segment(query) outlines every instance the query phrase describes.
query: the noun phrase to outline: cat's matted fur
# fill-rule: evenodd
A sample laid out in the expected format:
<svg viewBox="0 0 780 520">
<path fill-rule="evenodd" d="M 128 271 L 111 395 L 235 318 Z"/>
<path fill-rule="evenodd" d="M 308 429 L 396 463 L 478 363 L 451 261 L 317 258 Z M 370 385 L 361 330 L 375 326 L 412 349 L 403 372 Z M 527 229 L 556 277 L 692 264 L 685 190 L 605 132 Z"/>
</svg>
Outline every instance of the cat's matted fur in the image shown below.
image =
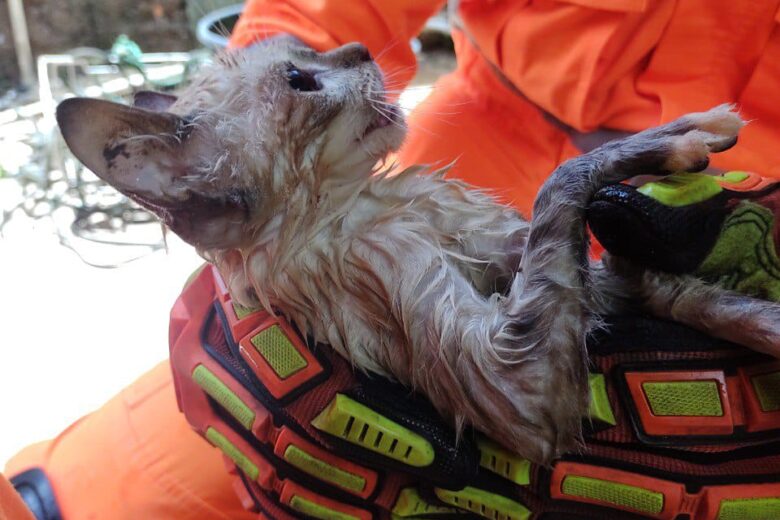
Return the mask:
<svg viewBox="0 0 780 520">
<path fill-rule="evenodd" d="M 400 111 L 385 99 L 382 75 L 363 46 L 353 44 L 322 54 L 283 38 L 264 45 L 226 54 L 178 99 L 143 93 L 133 108 L 98 100 L 74 99 L 61 103 L 57 116 L 65 138 L 74 153 L 99 176 L 157 214 L 174 231 L 220 268 L 234 298 L 245 306 L 263 306 L 283 313 L 318 341 L 327 343 L 360 368 L 387 374 L 425 394 L 457 426 L 470 423 L 517 453 L 542 463 L 577 444 L 581 417 L 588 408 L 584 338 L 597 315 L 636 306 L 772 354 L 780 353 L 780 307 L 710 287 L 694 279 L 646 272 L 636 267 L 589 265 L 584 209 L 597 188 L 643 173 L 703 169 L 709 154 L 732 147 L 743 121 L 728 107 L 719 107 L 606 145 L 560 166 L 539 191 L 531 223 L 484 193 L 413 167 L 395 176 L 374 173 L 376 162 L 401 144 L 405 131 Z"/>
</svg>

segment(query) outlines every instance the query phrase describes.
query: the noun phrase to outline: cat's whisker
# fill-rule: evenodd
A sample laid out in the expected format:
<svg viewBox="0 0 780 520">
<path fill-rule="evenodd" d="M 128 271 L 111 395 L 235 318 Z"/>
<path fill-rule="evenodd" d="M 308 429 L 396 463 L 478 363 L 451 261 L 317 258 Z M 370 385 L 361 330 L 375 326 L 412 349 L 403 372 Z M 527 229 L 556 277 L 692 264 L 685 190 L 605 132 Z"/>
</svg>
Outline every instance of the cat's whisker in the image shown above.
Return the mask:
<svg viewBox="0 0 780 520">
<path fill-rule="evenodd" d="M 402 130 L 406 130 L 405 126 L 396 120 L 395 115 L 393 112 L 386 110 L 372 104 L 372 108 L 382 116 L 388 120 L 391 124 Z"/>
<path fill-rule="evenodd" d="M 455 122 L 451 120 L 451 116 L 456 116 L 461 112 L 430 111 L 424 106 L 424 102 L 412 107 L 406 107 L 402 105 L 375 99 L 368 99 L 374 109 L 379 112 L 381 107 L 384 111 L 381 114 L 386 115 L 386 111 L 392 109 L 399 108 L 407 112 L 415 111 L 436 116 L 441 116 L 441 120 L 446 124 L 454 126 Z M 429 129 L 423 127 L 416 121 L 412 123 L 407 121 L 408 126 L 422 131 L 429 135 L 439 135 L 433 132 Z M 392 120 L 389 116 L 388 118 Z"/>
<path fill-rule="evenodd" d="M 437 110 L 435 111 L 430 109 L 425 99 L 423 99 L 417 103 L 409 105 L 399 101 L 395 103 L 380 100 L 376 100 L 376 102 L 381 103 L 387 106 L 397 106 L 407 112 L 413 111 L 427 114 L 445 116 L 456 116 L 462 112 L 455 110 L 451 111 Z M 460 106 L 465 106 L 470 104 L 470 101 L 462 101 L 464 102 L 452 103 L 448 103 L 448 107 L 456 108 Z"/>
<path fill-rule="evenodd" d="M 400 89 L 385 88 L 382 92 L 389 93 L 393 93 L 397 94 L 402 93 L 405 91 L 414 90 L 432 90 L 438 88 L 436 84 L 423 84 L 421 85 L 410 85 L 404 88 Z"/>
<path fill-rule="evenodd" d="M 379 98 L 373 98 L 367 97 L 367 100 L 372 103 L 379 106 L 388 107 L 388 108 L 397 106 L 395 103 L 389 102 L 383 99 Z"/>
<path fill-rule="evenodd" d="M 437 88 L 433 85 L 421 85 L 417 86 L 412 86 L 407 88 L 394 90 L 390 89 L 381 90 L 380 93 L 386 96 L 400 96 L 407 93 L 428 92 L 433 92 Z"/>
<path fill-rule="evenodd" d="M 439 134 L 430 130 L 430 129 L 424 127 L 417 122 L 411 123 L 407 121 L 406 123 L 406 127 L 395 121 L 395 117 L 391 117 L 393 113 L 388 113 L 386 109 L 380 109 L 380 107 L 376 105 L 372 102 L 372 107 L 373 109 L 389 119 L 391 123 L 402 129 L 413 128 L 416 130 L 419 130 L 429 135 L 437 137 L 440 135 Z M 395 105 L 390 103 L 389 106 L 395 108 Z M 444 121 L 449 124 L 455 124 L 448 121 Z"/>
<path fill-rule="evenodd" d="M 431 110 L 426 107 L 421 103 L 414 107 L 408 108 L 401 106 L 402 109 L 410 111 L 414 111 L 418 113 L 431 115 L 438 116 L 447 117 L 458 116 L 463 112 L 457 111 L 453 111 Z"/>
<path fill-rule="evenodd" d="M 189 7 L 194 7 L 196 17 L 201 18 L 209 14 L 209 12 L 221 7 L 221 5 L 214 1 L 202 3 L 193 3 L 189 4 Z M 230 40 L 231 32 L 221 20 L 218 20 L 212 29 L 220 36 Z"/>
<path fill-rule="evenodd" d="M 405 86 L 412 78 L 405 79 L 403 82 L 400 78 L 405 78 L 409 72 L 413 72 L 417 69 L 411 68 L 402 68 L 398 69 L 392 73 L 386 74 L 384 79 L 386 86 L 393 88 L 400 88 Z"/>
<path fill-rule="evenodd" d="M 375 99 L 371 104 L 372 108 L 379 113 L 388 119 L 392 123 L 400 128 L 404 126 L 397 122 L 395 116 L 395 106 L 391 104 L 379 104 Z"/>
<path fill-rule="evenodd" d="M 412 71 L 417 69 L 417 65 L 415 64 L 413 65 L 401 66 L 385 71 L 384 72 L 386 77 L 392 77 L 396 76 L 401 73 Z"/>
<path fill-rule="evenodd" d="M 393 39 L 387 43 L 384 47 L 374 58 L 375 62 L 379 60 L 388 52 L 398 45 L 401 42 L 397 39 Z"/>
<path fill-rule="evenodd" d="M 401 86 L 400 82 L 396 81 L 399 76 L 405 75 L 411 72 L 415 72 L 417 69 L 416 64 L 411 66 L 401 67 L 397 67 L 391 70 L 387 71 L 383 70 L 385 84 L 388 85 L 397 86 Z"/>
</svg>

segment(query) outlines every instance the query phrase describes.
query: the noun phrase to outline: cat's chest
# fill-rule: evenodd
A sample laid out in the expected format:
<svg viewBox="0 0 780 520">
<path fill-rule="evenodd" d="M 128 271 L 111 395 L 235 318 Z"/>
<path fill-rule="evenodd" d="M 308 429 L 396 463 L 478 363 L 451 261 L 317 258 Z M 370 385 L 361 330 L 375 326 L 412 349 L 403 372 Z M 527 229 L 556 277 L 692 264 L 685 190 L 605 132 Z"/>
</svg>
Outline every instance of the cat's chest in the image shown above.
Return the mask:
<svg viewBox="0 0 780 520">
<path fill-rule="evenodd" d="M 344 302 L 365 291 L 365 280 L 374 280 L 373 285 L 403 277 L 404 265 L 415 262 L 407 244 L 415 244 L 417 248 L 463 253 L 461 236 L 469 222 L 452 213 L 450 219 L 444 218 L 441 205 L 423 194 L 408 193 L 402 197 L 396 191 L 395 196 L 379 197 L 370 193 L 359 194 L 349 205 L 333 211 L 325 211 L 308 219 L 305 225 L 296 224 L 295 228 L 282 226 L 281 239 L 258 258 L 256 274 L 261 276 L 260 285 L 265 286 L 273 299 L 298 302 L 301 307 L 314 308 L 324 300 Z"/>
</svg>

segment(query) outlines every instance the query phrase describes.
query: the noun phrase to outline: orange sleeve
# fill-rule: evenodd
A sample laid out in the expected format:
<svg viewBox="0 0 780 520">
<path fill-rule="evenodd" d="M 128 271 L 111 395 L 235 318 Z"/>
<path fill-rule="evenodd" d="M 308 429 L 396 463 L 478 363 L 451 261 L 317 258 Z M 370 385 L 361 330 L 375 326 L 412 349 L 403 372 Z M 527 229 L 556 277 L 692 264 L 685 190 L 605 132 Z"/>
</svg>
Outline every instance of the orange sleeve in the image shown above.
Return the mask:
<svg viewBox="0 0 780 520">
<path fill-rule="evenodd" d="M 230 43 L 231 47 L 243 47 L 276 34 L 286 33 L 297 37 L 318 51 L 328 50 L 353 41 L 358 41 L 366 45 L 388 77 L 389 88 L 401 89 L 411 80 L 416 70 L 416 60 L 409 41 L 420 32 L 426 21 L 444 5 L 445 0 L 362 0 L 356 1 L 334 0 L 247 0 L 243 13 L 232 34 Z"/>
<path fill-rule="evenodd" d="M 0 473 L 0 520 L 36 520 L 14 488 L 4 476 Z"/>
</svg>

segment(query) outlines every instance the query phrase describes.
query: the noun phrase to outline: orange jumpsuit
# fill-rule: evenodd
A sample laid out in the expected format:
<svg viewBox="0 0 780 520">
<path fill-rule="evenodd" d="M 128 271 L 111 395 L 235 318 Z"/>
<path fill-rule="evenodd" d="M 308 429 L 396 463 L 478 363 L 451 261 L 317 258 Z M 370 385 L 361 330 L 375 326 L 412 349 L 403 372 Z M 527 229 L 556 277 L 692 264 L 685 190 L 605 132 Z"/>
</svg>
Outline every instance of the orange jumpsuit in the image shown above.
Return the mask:
<svg viewBox="0 0 780 520">
<path fill-rule="evenodd" d="M 754 121 L 742 132 L 739 147 L 714 157 L 713 165 L 725 169 L 750 169 L 766 176 L 780 177 L 780 157 L 772 152 L 774 143 L 780 143 L 780 105 L 773 96 L 780 83 L 780 0 L 731 1 L 723 0 L 460 0 L 458 10 L 462 31 L 455 31 L 458 70 L 440 80 L 429 98 L 410 119 L 410 134 L 400 156 L 403 163 L 447 164 L 458 158 L 453 175 L 494 191 L 527 213 L 538 187 L 558 162 L 579 153 L 570 136 L 605 128 L 633 131 L 724 102 L 737 102 L 744 117 Z M 93 414 L 80 420 L 55 439 L 27 448 L 9 462 L 5 472 L 11 476 L 33 465 L 43 468 L 49 475 L 65 518 L 121 519 L 126 518 L 252 518 L 243 512 L 225 474 L 219 453 L 193 433 L 176 407 L 169 367 L 164 362 Z M 319 50 L 356 40 L 364 42 L 385 70 L 394 89 L 403 87 L 414 74 L 414 57 L 408 42 L 443 4 L 443 0 L 250 0 L 231 42 L 238 47 L 276 33 L 292 33 Z M 0 481 L 0 504 L 12 496 Z M 12 507 L 0 505 L 0 518 Z"/>
<path fill-rule="evenodd" d="M 601 128 L 635 131 L 722 103 L 737 103 L 744 118 L 753 121 L 740 134 L 740 147 L 713 157 L 713 166 L 724 169 L 748 169 L 769 177 L 780 177 L 780 156 L 770 153 L 780 134 L 780 108 L 773 93 L 780 83 L 780 1 L 735 2 L 712 0 L 460 0 L 457 12 L 462 30 L 454 33 L 458 63 L 457 71 L 439 80 L 431 96 L 410 119 L 411 132 L 401 155 L 402 163 L 446 164 L 458 159 L 452 175 L 484 187 L 489 187 L 528 214 L 538 187 L 559 162 L 578 153 L 565 129 L 588 133 Z M 243 46 L 272 34 L 290 32 L 320 51 L 355 40 L 365 43 L 390 78 L 394 89 L 406 84 L 413 75 L 415 60 L 408 43 L 427 18 L 443 6 L 443 0 L 303 1 L 251 0 L 233 34 L 233 45 Z M 497 79 L 496 68 L 505 79 Z"/>
</svg>

